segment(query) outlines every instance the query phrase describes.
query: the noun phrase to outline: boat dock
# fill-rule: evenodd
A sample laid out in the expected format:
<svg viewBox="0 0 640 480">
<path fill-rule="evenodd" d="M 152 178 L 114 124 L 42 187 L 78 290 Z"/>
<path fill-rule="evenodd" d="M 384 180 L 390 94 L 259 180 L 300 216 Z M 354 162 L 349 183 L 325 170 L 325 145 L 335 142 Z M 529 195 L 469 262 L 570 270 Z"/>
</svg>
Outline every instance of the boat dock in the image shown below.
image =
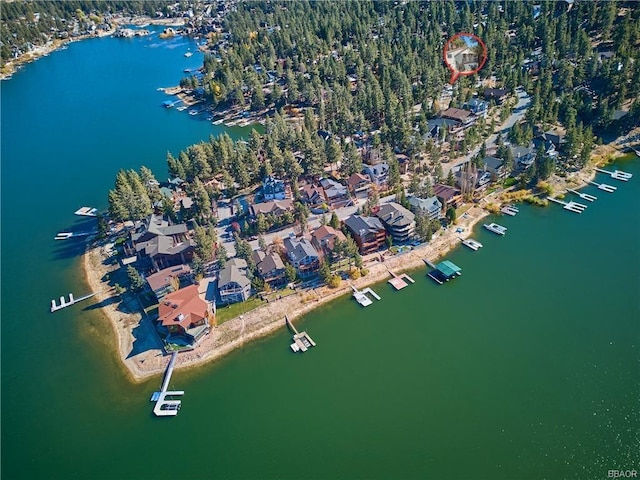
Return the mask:
<svg viewBox="0 0 640 480">
<path fill-rule="evenodd" d="M 490 223 L 492 224 L 483 224 L 484 228 L 485 228 L 490 231 L 499 235 L 504 235 L 508 229 L 505 227 L 495 223 Z"/>
<path fill-rule="evenodd" d="M 479 242 L 475 240 L 471 239 L 460 239 L 462 240 L 462 244 L 475 251 L 479 250 L 478 249 L 483 247 L 483 245 Z"/>
<path fill-rule="evenodd" d="M 397 290 L 400 290 L 408 286 L 407 282 L 416 283 L 409 275 L 405 273 L 398 275 L 388 269 L 388 270 L 392 277 L 388 282 L 390 284 Z"/>
<path fill-rule="evenodd" d="M 157 416 L 173 416 L 177 415 L 181 405 L 181 400 L 166 400 L 166 396 L 179 396 L 184 395 L 184 391 L 168 391 L 169 384 L 177 356 L 178 352 L 174 350 L 166 371 L 161 389 L 161 391 L 153 393 L 150 401 L 157 402 L 152 412 Z"/>
<path fill-rule="evenodd" d="M 518 212 L 519 214 L 519 209 L 510 205 L 505 205 L 507 206 L 502 207 L 501 211 L 502 213 L 510 216 L 515 216 Z"/>
<path fill-rule="evenodd" d="M 461 268 L 456 265 L 450 261 L 443 261 L 436 265 L 432 264 L 426 260 L 423 261 L 434 269 L 426 274 L 440 285 L 446 282 L 453 278 L 462 275 Z"/>
<path fill-rule="evenodd" d="M 597 188 L 606 192 L 610 193 L 614 192 L 617 188 L 617 187 L 605 184 L 599 184 L 593 181 L 589 181 L 588 183 L 593 185 L 597 187 Z"/>
<path fill-rule="evenodd" d="M 572 189 L 567 189 L 567 191 L 576 195 L 585 200 L 592 202 L 598 199 L 597 198 L 597 197 L 593 195 L 582 193 Z"/>
<path fill-rule="evenodd" d="M 72 232 L 60 232 L 53 238 L 56 240 L 65 240 L 71 238 L 75 238 L 87 236 L 94 235 L 98 233 L 96 229 L 95 231 Z"/>
<path fill-rule="evenodd" d="M 87 207 L 88 206 L 84 206 L 73 213 L 76 214 L 74 215 L 95 217 L 97 214 L 97 208 Z"/>
<path fill-rule="evenodd" d="M 573 201 L 569 202 L 565 202 L 561 200 L 547 196 L 547 200 L 563 205 L 563 209 L 577 213 L 583 213 L 587 206 Z"/>
<path fill-rule="evenodd" d="M 627 181 L 631 179 L 633 175 L 630 173 L 625 172 L 618 170 L 613 171 L 613 172 L 606 170 L 598 168 L 594 169 L 601 173 L 603 173 L 608 174 L 611 178 L 622 181 Z"/>
<path fill-rule="evenodd" d="M 370 305 L 374 302 L 366 295 L 369 294 L 374 298 L 381 301 L 381 297 L 374 292 L 371 288 L 366 288 L 362 290 L 357 290 L 352 284 L 351 287 L 354 293 L 353 296 L 359 304 L 365 307 Z"/>
<path fill-rule="evenodd" d="M 72 293 L 69 293 L 69 301 L 65 301 L 65 297 L 63 296 L 60 297 L 60 304 L 58 305 L 55 299 L 51 299 L 51 312 L 54 312 L 75 304 L 96 295 L 96 293 L 92 293 L 79 298 L 75 299 Z"/>
<path fill-rule="evenodd" d="M 294 334 L 292 338 L 293 342 L 290 346 L 291 350 L 294 352 L 302 351 L 304 354 L 309 348 L 317 346 L 316 344 L 309 335 L 306 331 L 298 332 L 295 327 L 285 314 L 285 322 L 289 328 Z"/>
</svg>

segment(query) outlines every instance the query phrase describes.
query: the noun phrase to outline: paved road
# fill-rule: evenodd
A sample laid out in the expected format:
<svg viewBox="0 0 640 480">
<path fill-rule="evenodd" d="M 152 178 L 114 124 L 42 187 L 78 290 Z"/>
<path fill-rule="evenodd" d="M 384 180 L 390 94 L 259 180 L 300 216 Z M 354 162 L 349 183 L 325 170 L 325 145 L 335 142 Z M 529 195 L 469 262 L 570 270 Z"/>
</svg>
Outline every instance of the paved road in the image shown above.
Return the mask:
<svg viewBox="0 0 640 480">
<path fill-rule="evenodd" d="M 498 131 L 505 135 L 515 123 L 523 119 L 530 104 L 531 100 L 529 95 L 520 86 L 516 90 L 518 101 L 512 113 L 504 123 L 498 127 Z M 455 168 L 471 160 L 479 151 L 481 147 L 481 144 L 476 147 L 468 154 L 452 163 L 443 164 L 444 177 L 446 177 L 451 169 Z M 497 139 L 497 134 L 492 134 L 486 141 L 486 147 L 489 148 L 494 146 Z"/>
</svg>

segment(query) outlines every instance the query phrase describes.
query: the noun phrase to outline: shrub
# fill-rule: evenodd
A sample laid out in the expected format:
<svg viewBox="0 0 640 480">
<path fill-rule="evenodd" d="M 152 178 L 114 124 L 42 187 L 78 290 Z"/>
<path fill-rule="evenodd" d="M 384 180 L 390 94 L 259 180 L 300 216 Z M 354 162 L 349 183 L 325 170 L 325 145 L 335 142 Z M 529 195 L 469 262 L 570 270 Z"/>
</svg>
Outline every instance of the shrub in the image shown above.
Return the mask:
<svg viewBox="0 0 640 480">
<path fill-rule="evenodd" d="M 363 268 L 360 269 L 360 272 L 361 276 L 365 276 L 368 275 L 369 271 L 368 269 L 363 267 Z"/>
<path fill-rule="evenodd" d="M 342 280 L 341 280 L 340 276 L 333 274 L 335 275 L 332 275 L 328 282 L 328 286 L 331 288 L 338 288 L 340 285 Z"/>
</svg>

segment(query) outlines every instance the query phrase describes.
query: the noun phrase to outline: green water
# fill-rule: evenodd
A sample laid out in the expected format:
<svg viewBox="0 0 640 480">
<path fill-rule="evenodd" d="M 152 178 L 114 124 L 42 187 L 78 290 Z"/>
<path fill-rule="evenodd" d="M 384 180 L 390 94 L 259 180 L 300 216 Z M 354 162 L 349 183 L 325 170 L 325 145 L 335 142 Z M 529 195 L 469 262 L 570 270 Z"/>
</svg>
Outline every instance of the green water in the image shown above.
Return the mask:
<svg viewBox="0 0 640 480">
<path fill-rule="evenodd" d="M 149 398 L 161 379 L 134 386 L 126 380 L 113 353 L 111 329 L 89 303 L 49 314 L 50 299 L 72 291 L 77 295 L 87 291 L 79 270 L 80 245 L 52 241 L 54 234 L 74 224 L 72 212 L 82 205 L 106 207 L 106 194 L 118 169 L 145 165 L 165 173 L 165 155 L 223 130 L 160 105 L 165 98 L 156 88 L 177 84 L 183 69 L 196 66 L 200 59 L 182 55 L 194 45 L 180 38 L 167 43 L 146 38 L 130 40 L 104 39 L 81 42 L 30 65 L 2 85 L 2 311 L 2 479 L 105 479 L 302 478 L 601 479 L 612 469 L 640 469 L 640 375 L 640 212 L 640 163 L 635 160 L 618 164 L 635 177 L 612 194 L 586 189 L 600 198 L 580 216 L 554 206 L 544 209 L 522 207 L 519 216 L 498 220 L 510 229 L 504 238 L 479 230 L 473 236 L 485 245 L 479 252 L 457 249 L 447 257 L 463 268 L 463 276 L 441 287 L 428 280 L 423 269 L 412 273 L 417 283 L 398 293 L 385 283 L 373 287 L 384 299 L 363 310 L 347 296 L 306 316 L 301 323 L 319 345 L 304 355 L 292 355 L 286 330 L 250 344 L 212 365 L 173 375 L 173 386 L 186 390 L 180 415 L 170 419 L 155 419 Z"/>
</svg>

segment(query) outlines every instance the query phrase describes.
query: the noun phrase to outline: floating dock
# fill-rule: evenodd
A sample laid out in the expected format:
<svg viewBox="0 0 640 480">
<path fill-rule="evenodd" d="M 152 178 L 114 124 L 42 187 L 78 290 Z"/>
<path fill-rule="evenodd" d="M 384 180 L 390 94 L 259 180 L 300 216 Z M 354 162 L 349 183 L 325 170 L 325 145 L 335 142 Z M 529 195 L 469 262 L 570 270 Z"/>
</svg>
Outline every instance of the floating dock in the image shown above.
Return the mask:
<svg viewBox="0 0 640 480">
<path fill-rule="evenodd" d="M 351 287 L 354 292 L 353 296 L 359 304 L 365 307 L 370 305 L 374 302 L 366 295 L 369 294 L 374 298 L 381 301 L 381 297 L 374 292 L 371 288 L 366 288 L 362 290 L 357 290 L 352 284 Z"/>
<path fill-rule="evenodd" d="M 54 312 L 75 304 L 96 295 L 96 293 L 92 293 L 79 298 L 75 299 L 72 293 L 69 293 L 69 299 L 70 300 L 66 301 L 64 296 L 60 296 L 60 305 L 57 304 L 55 299 L 51 299 L 51 312 Z"/>
<path fill-rule="evenodd" d="M 305 331 L 299 333 L 290 320 L 285 315 L 285 321 L 290 330 L 294 333 L 293 338 L 292 336 L 293 342 L 290 346 L 291 350 L 294 352 L 300 351 L 304 353 L 310 348 L 316 346 L 316 343 L 312 339 L 309 334 Z"/>
<path fill-rule="evenodd" d="M 573 201 L 569 202 L 565 202 L 555 198 L 547 197 L 547 200 L 563 205 L 563 209 L 576 213 L 582 213 L 588 206 Z"/>
<path fill-rule="evenodd" d="M 505 214 L 511 216 L 515 216 L 518 212 L 519 214 L 519 209 L 516 207 L 514 207 L 509 205 L 505 205 L 501 210 L 501 212 Z"/>
<path fill-rule="evenodd" d="M 73 213 L 76 214 L 74 215 L 95 217 L 97 214 L 97 208 L 87 207 L 88 206 L 84 206 Z"/>
<path fill-rule="evenodd" d="M 433 270 L 427 273 L 428 276 L 441 285 L 445 282 L 462 274 L 461 268 L 456 265 L 450 261 L 444 261 L 435 266 L 429 262 L 425 261 L 429 266 L 432 266 Z"/>
<path fill-rule="evenodd" d="M 613 193 L 617 188 L 617 187 L 605 184 L 600 184 L 593 181 L 589 181 L 588 183 L 593 185 L 597 187 L 597 188 L 601 190 L 609 193 Z"/>
<path fill-rule="evenodd" d="M 164 376 L 164 380 L 160 391 L 152 393 L 151 402 L 157 402 L 152 412 L 157 416 L 176 416 L 181 406 L 181 401 L 172 399 L 167 400 L 166 397 L 180 396 L 184 395 L 184 391 L 168 391 L 168 388 L 178 352 L 173 351 L 171 358 Z"/>
<path fill-rule="evenodd" d="M 400 290 L 408 286 L 407 282 L 414 283 L 416 282 L 407 274 L 405 273 L 398 275 L 390 270 L 388 270 L 392 277 L 388 282 L 390 284 L 397 290 Z"/>
<path fill-rule="evenodd" d="M 611 178 L 622 181 L 627 181 L 631 179 L 633 175 L 630 173 L 625 172 L 618 170 L 613 171 L 613 172 L 606 170 L 598 168 L 594 169 L 600 173 L 604 173 L 610 175 Z"/>
<path fill-rule="evenodd" d="M 462 239 L 462 244 L 475 251 L 479 250 L 478 249 L 483 247 L 483 245 L 479 242 L 475 240 L 471 239 Z"/>
<path fill-rule="evenodd" d="M 567 191 L 576 195 L 585 200 L 592 202 L 598 199 L 597 198 L 597 197 L 593 195 L 582 193 L 572 189 L 567 189 Z"/>
</svg>

